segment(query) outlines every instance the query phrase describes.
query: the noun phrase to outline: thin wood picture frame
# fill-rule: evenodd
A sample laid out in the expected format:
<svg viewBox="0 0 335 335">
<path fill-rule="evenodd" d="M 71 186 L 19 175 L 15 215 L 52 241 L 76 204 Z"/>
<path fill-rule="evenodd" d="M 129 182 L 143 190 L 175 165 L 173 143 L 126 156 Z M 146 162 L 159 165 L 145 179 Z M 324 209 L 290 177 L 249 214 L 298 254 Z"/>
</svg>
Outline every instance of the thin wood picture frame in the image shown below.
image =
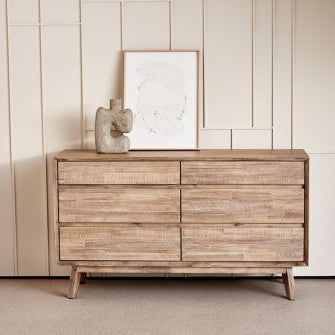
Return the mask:
<svg viewBox="0 0 335 335">
<path fill-rule="evenodd" d="M 132 109 L 134 114 L 134 126 L 132 131 L 129 135 L 131 150 L 199 150 L 199 50 L 191 49 L 181 49 L 177 50 L 123 50 L 123 107 Z"/>
</svg>

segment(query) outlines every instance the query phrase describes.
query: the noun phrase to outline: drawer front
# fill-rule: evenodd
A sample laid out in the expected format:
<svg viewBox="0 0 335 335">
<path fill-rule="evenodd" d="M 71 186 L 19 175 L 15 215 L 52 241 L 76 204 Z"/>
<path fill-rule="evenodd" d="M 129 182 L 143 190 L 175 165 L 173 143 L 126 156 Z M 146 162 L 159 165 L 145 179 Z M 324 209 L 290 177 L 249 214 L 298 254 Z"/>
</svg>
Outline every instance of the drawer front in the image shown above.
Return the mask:
<svg viewBox="0 0 335 335">
<path fill-rule="evenodd" d="M 120 224 L 109 226 L 104 225 L 96 226 L 74 226 L 60 227 L 60 260 L 67 260 L 145 260 L 152 261 L 156 260 L 173 261 L 180 261 L 180 226 L 159 224 L 155 225 Z"/>
<path fill-rule="evenodd" d="M 212 223 L 304 223 L 304 190 L 296 188 L 280 188 L 276 189 L 268 188 L 261 189 L 257 188 L 241 189 L 213 188 L 207 189 L 182 189 L 182 222 L 189 223 L 187 222 L 201 223 L 205 222 Z"/>
<path fill-rule="evenodd" d="M 304 184 L 304 162 L 249 162 L 245 161 L 227 162 L 215 162 L 200 161 L 196 162 L 181 162 L 181 180 L 182 184 Z"/>
<path fill-rule="evenodd" d="M 59 184 L 180 184 L 180 162 L 162 162 L 154 161 L 152 162 L 58 162 L 58 180 Z"/>
<path fill-rule="evenodd" d="M 182 260 L 185 261 L 303 261 L 304 253 L 304 228 L 225 228 L 221 225 L 189 224 L 182 227 Z"/>
<path fill-rule="evenodd" d="M 180 221 L 180 189 L 172 188 L 118 187 L 109 186 L 59 186 L 59 222 L 133 222 L 137 223 L 146 222 L 160 222 L 171 223 Z"/>
</svg>

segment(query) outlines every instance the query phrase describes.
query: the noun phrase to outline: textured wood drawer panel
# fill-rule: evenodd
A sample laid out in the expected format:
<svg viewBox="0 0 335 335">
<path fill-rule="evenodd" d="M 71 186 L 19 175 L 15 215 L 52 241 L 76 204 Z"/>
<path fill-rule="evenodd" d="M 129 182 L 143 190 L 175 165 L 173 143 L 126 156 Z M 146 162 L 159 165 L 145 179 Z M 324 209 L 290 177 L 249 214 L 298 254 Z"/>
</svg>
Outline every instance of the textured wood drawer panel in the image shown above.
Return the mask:
<svg viewBox="0 0 335 335">
<path fill-rule="evenodd" d="M 240 161 L 234 162 L 221 162 L 200 161 L 196 162 L 181 162 L 181 178 L 182 184 L 304 184 L 304 162 L 244 162 Z"/>
<path fill-rule="evenodd" d="M 61 186 L 59 189 L 59 222 L 133 222 L 137 223 L 146 222 L 160 222 L 171 223 L 180 221 L 180 189 L 172 188 L 118 187 L 107 186 Z"/>
<path fill-rule="evenodd" d="M 162 162 L 154 161 L 152 162 L 58 162 L 58 180 L 59 184 L 180 184 L 180 162 Z"/>
<path fill-rule="evenodd" d="M 223 228 L 222 225 L 191 224 L 182 226 L 182 260 L 185 261 L 303 261 L 304 245 L 304 228 Z"/>
<path fill-rule="evenodd" d="M 304 223 L 304 190 L 296 188 L 281 188 L 247 189 L 212 188 L 208 189 L 182 189 L 182 222 L 190 222 L 201 223 L 205 222 L 212 223 Z"/>
<path fill-rule="evenodd" d="M 180 229 L 177 225 L 149 224 L 140 225 L 134 224 L 118 224 L 120 225 L 104 226 L 88 227 L 82 226 L 60 227 L 60 260 L 145 260 L 152 261 L 156 260 L 173 261 L 180 261 Z"/>
</svg>

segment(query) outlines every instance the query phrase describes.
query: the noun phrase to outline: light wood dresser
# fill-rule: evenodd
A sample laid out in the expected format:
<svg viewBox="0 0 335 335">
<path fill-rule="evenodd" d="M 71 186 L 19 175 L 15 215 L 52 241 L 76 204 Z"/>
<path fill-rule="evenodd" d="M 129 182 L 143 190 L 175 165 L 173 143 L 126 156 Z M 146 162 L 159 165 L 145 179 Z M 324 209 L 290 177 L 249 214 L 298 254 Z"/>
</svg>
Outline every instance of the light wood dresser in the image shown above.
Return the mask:
<svg viewBox="0 0 335 335">
<path fill-rule="evenodd" d="M 92 151 L 65 150 L 54 159 L 54 197 L 56 254 L 58 263 L 72 265 L 69 298 L 77 297 L 79 284 L 88 272 L 133 273 L 242 274 L 282 274 L 288 299 L 294 299 L 294 280 L 291 267 L 308 265 L 308 155 L 302 150 L 209 150 L 187 151 L 132 151 L 126 154 L 98 154 Z"/>
</svg>

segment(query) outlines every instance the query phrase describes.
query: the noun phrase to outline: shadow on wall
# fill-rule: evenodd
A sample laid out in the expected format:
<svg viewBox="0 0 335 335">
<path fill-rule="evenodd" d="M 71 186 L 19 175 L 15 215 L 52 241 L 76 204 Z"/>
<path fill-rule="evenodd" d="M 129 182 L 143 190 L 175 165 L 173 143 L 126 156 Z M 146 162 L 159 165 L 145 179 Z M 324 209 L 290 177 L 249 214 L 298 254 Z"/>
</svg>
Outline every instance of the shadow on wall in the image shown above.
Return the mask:
<svg viewBox="0 0 335 335">
<path fill-rule="evenodd" d="M 6 256 L 5 261 L 14 263 L 15 247 L 16 249 L 17 257 L 18 275 L 48 275 L 47 224 L 46 195 L 46 175 L 45 162 L 43 156 L 39 156 L 22 159 L 17 159 L 13 162 L 14 166 L 14 183 L 13 187 L 14 195 L 12 198 L 10 182 L 7 188 L 1 188 L 1 199 L 3 203 L 8 204 L 11 208 L 15 208 L 15 221 L 13 216 L 7 216 L 7 221 L 1 221 L 1 244 L 7 244 Z M 7 171 L 11 167 L 7 166 L 1 166 L 1 174 Z"/>
<path fill-rule="evenodd" d="M 0 275 L 14 275 L 14 260 L 15 256 L 14 251 L 14 245 L 15 241 L 14 237 L 15 231 L 14 227 L 13 202 L 12 182 L 11 175 L 11 167 L 9 162 L 6 164 L 0 164 L 0 256 Z"/>
<path fill-rule="evenodd" d="M 65 149 L 74 148 L 80 148 L 82 140 L 82 130 L 81 111 L 78 106 L 71 106 L 59 108 L 49 108 L 46 104 L 45 111 L 45 134 L 44 136 L 45 150 L 47 154 L 53 154 Z"/>
<path fill-rule="evenodd" d="M 0 204 L 1 208 L 0 219 L 0 251 L 7 256 L 0 259 L 0 275 L 14 275 L 15 251 L 17 255 L 17 261 L 18 275 L 29 276 L 49 275 L 49 252 L 47 194 L 47 155 L 55 153 L 67 148 L 81 148 L 81 109 L 77 106 L 69 106 L 65 108 L 49 108 L 46 100 L 44 109 L 45 121 L 44 144 L 45 151 L 43 148 L 43 142 L 39 138 L 39 134 L 28 132 L 19 133 L 20 139 L 13 138 L 12 155 L 13 159 L 14 185 L 12 185 L 11 174 L 11 167 L 9 163 L 0 165 Z M 32 134 L 36 139 L 23 139 Z M 15 220 L 13 213 L 13 207 L 15 211 Z"/>
</svg>

